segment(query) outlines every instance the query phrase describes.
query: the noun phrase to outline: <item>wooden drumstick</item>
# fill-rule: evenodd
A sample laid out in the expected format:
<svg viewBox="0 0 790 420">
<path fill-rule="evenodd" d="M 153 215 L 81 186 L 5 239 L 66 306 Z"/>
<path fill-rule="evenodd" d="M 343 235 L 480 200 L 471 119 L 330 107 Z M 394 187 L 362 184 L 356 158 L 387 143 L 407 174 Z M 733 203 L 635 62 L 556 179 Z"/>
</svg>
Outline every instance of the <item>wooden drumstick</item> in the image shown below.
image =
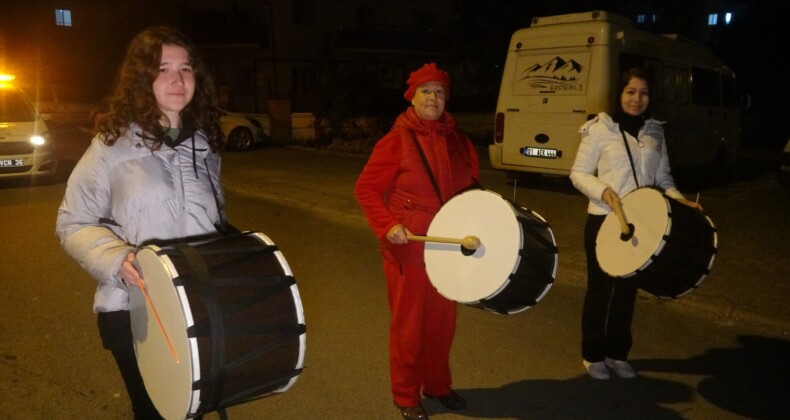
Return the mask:
<svg viewBox="0 0 790 420">
<path fill-rule="evenodd" d="M 167 344 L 173 358 L 177 365 L 181 363 L 172 344 L 163 326 L 156 310 L 145 289 L 141 283 L 137 281 L 137 284 L 142 293 L 149 308 L 154 316 L 156 322 Z"/>
<path fill-rule="evenodd" d="M 429 236 L 407 235 L 407 239 L 411 241 L 431 242 L 440 243 L 458 244 L 467 249 L 471 250 L 475 250 L 479 248 L 481 244 L 480 239 L 472 235 L 466 236 L 462 239 L 441 237 L 433 236 Z"/>
<path fill-rule="evenodd" d="M 618 198 L 614 202 L 614 210 L 618 220 L 620 224 L 622 233 L 621 238 L 624 241 L 629 239 L 633 236 L 634 230 L 634 226 L 628 222 L 624 213 L 621 202 Z"/>
</svg>

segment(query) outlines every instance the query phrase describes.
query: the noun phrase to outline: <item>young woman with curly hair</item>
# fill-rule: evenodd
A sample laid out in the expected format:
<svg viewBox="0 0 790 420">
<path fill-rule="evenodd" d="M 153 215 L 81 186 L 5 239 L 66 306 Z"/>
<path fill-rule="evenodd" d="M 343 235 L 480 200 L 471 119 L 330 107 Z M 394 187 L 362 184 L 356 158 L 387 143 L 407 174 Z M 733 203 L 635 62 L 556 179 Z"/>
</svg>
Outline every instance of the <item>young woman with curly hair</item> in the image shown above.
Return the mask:
<svg viewBox="0 0 790 420">
<path fill-rule="evenodd" d="M 213 82 L 195 47 L 180 31 L 167 27 L 152 27 L 141 32 L 131 41 L 120 69 L 114 92 L 108 101 L 109 110 L 97 119 L 95 138 L 72 172 L 58 213 L 56 230 L 63 247 L 97 282 L 93 309 L 98 315 L 98 325 L 103 347 L 112 352 L 125 383 L 136 419 L 160 418 L 147 393 L 137 366 L 130 321 L 129 290 L 143 283 L 134 265 L 137 248 L 150 243 L 190 241 L 218 235 L 224 223 L 224 200 L 219 177 L 220 165 L 219 152 L 224 146 Z"/>
</svg>

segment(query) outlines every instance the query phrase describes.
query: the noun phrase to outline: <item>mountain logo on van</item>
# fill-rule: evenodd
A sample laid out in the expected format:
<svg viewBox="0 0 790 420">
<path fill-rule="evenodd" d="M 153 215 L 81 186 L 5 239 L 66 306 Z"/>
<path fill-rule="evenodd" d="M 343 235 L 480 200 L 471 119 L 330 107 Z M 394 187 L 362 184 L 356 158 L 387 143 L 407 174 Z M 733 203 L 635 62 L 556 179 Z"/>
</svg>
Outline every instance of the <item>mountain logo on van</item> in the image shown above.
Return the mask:
<svg viewBox="0 0 790 420">
<path fill-rule="evenodd" d="M 578 62 L 572 59 L 566 60 L 558 55 L 544 64 L 536 63 L 524 69 L 517 81 L 526 81 L 529 87 L 534 89 L 567 90 L 571 90 L 582 89 L 583 80 L 579 80 L 586 68 Z"/>
</svg>

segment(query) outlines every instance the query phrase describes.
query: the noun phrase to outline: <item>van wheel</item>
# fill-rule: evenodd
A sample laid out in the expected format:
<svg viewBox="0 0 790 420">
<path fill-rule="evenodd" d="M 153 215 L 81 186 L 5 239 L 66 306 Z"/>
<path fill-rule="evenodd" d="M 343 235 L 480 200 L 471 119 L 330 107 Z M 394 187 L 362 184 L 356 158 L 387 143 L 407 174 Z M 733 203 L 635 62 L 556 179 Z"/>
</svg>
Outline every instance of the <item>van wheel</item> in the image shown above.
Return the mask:
<svg viewBox="0 0 790 420">
<path fill-rule="evenodd" d="M 253 135 L 251 131 L 245 127 L 235 127 L 231 132 L 228 137 L 228 141 L 229 145 L 232 150 L 241 151 L 246 151 L 250 149 L 253 143 Z"/>
</svg>

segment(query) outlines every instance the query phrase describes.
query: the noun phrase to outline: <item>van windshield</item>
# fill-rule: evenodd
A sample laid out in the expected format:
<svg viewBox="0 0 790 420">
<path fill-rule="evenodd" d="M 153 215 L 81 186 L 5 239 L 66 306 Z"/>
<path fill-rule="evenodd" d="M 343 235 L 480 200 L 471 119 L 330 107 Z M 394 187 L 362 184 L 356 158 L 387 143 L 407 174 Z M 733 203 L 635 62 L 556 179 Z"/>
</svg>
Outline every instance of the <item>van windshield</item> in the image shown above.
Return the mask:
<svg viewBox="0 0 790 420">
<path fill-rule="evenodd" d="M 27 122 L 36 120 L 36 113 L 33 107 L 22 93 L 12 88 L 8 89 L 0 88 L 0 122 Z"/>
</svg>

